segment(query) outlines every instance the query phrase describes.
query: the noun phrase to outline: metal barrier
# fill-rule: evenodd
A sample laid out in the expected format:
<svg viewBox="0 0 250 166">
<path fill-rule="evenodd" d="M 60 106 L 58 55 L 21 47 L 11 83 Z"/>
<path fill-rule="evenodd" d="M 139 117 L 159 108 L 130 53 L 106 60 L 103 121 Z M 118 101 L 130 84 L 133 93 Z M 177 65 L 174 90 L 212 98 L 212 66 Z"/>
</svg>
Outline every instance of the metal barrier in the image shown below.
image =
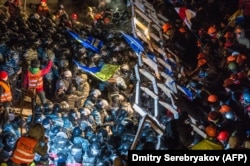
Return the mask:
<svg viewBox="0 0 250 166">
<path fill-rule="evenodd" d="M 160 123 L 158 118 L 159 114 L 158 110 L 159 104 L 168 110 L 173 114 L 175 119 L 179 119 L 178 107 L 175 103 L 176 94 L 181 93 L 185 95 L 188 95 L 187 90 L 183 86 L 176 83 L 174 76 L 173 66 L 166 62 L 166 60 L 172 61 L 173 63 L 178 64 L 180 61 L 179 57 L 169 49 L 167 47 L 166 49 L 162 48 L 160 42 L 169 39 L 167 35 L 163 34 L 161 28 L 163 24 L 170 20 L 161 14 L 157 14 L 157 13 L 151 4 L 146 0 L 131 0 L 132 10 L 132 22 L 133 36 L 143 41 L 147 44 L 147 49 L 156 54 L 160 54 L 163 58 L 156 56 L 155 60 L 150 59 L 145 52 L 137 54 L 138 58 L 138 64 L 134 68 L 135 73 L 137 81 L 136 86 L 135 103 L 133 106 L 134 109 L 141 117 L 137 132 L 133 143 L 130 149 L 135 149 L 137 145 L 141 132 L 145 124 L 145 122 L 149 122 L 156 132 L 160 135 L 164 134 L 165 127 Z M 140 104 L 140 96 L 142 92 L 145 93 L 153 99 L 154 103 L 154 108 L 153 112 L 148 112 L 143 109 Z M 194 118 L 190 116 L 192 123 L 193 130 L 201 136 L 205 138 L 206 136 L 205 132 L 196 126 Z M 159 90 L 161 90 L 170 101 L 170 102 L 163 101 L 159 100 Z M 142 85 L 142 76 L 146 79 L 151 83 L 152 87 L 151 89 Z M 169 73 L 163 72 L 158 70 L 158 66 L 159 67 L 166 69 Z M 167 55 L 167 53 L 172 55 L 171 59 Z M 188 96 L 190 99 L 192 96 Z"/>
</svg>

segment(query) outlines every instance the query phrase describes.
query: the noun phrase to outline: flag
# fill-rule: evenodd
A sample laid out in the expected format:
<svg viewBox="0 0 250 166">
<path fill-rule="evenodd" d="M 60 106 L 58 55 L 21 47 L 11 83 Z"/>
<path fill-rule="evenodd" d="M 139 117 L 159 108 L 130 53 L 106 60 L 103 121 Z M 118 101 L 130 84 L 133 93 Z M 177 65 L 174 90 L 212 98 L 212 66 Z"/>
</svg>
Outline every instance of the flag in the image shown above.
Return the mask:
<svg viewBox="0 0 250 166">
<path fill-rule="evenodd" d="M 229 22 L 228 23 L 229 26 L 233 27 L 237 24 L 238 25 L 242 24 L 242 22 L 244 22 L 243 10 L 242 9 L 238 9 L 236 12 L 231 15 L 228 19 Z"/>
<path fill-rule="evenodd" d="M 193 11 L 189 9 L 182 7 L 175 7 L 175 9 L 176 11 L 183 21 L 187 26 L 190 30 L 192 25 L 191 23 L 191 19 L 195 17 L 196 15 L 197 14 Z"/>
<path fill-rule="evenodd" d="M 123 32 L 121 32 L 124 38 L 128 44 L 138 56 L 141 52 L 145 51 L 144 50 L 144 47 L 141 41 L 138 39 Z"/>
<path fill-rule="evenodd" d="M 195 100 L 194 99 L 194 97 L 192 93 L 188 88 L 181 86 L 177 85 L 177 89 L 181 91 L 183 93 L 184 93 L 185 96 L 191 101 Z"/>
<path fill-rule="evenodd" d="M 103 64 L 102 66 L 92 67 L 88 67 L 81 64 L 75 60 L 72 61 L 77 65 L 77 67 L 83 71 L 84 71 L 96 77 L 97 78 L 102 81 L 106 81 L 113 76 L 113 75 L 120 67 L 119 65 L 107 64 Z"/>
<path fill-rule="evenodd" d="M 93 40 L 89 41 L 83 39 L 77 34 L 71 31 L 68 31 L 69 34 L 77 41 L 84 47 L 93 51 L 97 53 L 100 53 L 100 50 L 96 47 L 89 42 L 93 42 L 91 41 Z"/>
<path fill-rule="evenodd" d="M 149 52 L 148 53 L 147 51 L 146 56 L 152 60 L 153 61 L 157 63 L 157 61 L 156 57 L 153 53 Z"/>
<path fill-rule="evenodd" d="M 99 50 L 101 50 L 101 48 L 102 48 L 104 44 L 103 41 L 102 41 L 98 39 L 93 37 L 93 36 L 89 36 L 88 35 L 87 40 L 90 44 L 94 46 Z"/>
</svg>

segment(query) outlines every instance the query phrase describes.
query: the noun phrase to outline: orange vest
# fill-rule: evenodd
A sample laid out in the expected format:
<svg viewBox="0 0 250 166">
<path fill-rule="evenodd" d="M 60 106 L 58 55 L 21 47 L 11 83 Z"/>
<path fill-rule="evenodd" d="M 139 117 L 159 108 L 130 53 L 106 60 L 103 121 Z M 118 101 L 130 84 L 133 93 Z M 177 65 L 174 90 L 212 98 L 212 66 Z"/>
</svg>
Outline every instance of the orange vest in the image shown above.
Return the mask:
<svg viewBox="0 0 250 166">
<path fill-rule="evenodd" d="M 37 140 L 27 137 L 20 137 L 20 138 L 17 143 L 16 148 L 13 153 L 13 154 L 11 158 L 12 162 L 16 163 L 17 164 L 28 164 L 33 162 L 35 154 L 34 149 L 38 142 Z"/>
<path fill-rule="evenodd" d="M 12 101 L 12 96 L 11 89 L 9 85 L 9 84 L 6 83 L 0 80 L 0 86 L 2 86 L 4 90 L 5 91 L 1 94 L 0 98 L 0 102 Z"/>
<path fill-rule="evenodd" d="M 43 77 L 41 75 L 41 70 L 35 74 L 32 74 L 29 70 L 28 73 L 28 89 L 32 89 L 43 88 Z"/>
</svg>

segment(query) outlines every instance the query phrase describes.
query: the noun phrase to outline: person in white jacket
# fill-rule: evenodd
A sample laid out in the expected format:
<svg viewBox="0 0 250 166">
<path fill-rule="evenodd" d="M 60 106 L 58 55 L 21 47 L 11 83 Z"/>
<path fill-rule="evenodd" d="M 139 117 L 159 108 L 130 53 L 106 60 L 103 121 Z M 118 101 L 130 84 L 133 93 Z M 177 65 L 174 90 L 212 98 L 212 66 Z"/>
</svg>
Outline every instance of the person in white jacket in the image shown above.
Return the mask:
<svg viewBox="0 0 250 166">
<path fill-rule="evenodd" d="M 237 40 L 239 44 L 246 46 L 247 50 L 248 49 L 250 48 L 250 42 L 248 38 L 246 37 L 245 36 L 245 29 L 242 27 L 238 25 L 239 26 L 236 26 L 234 31 L 236 36 L 236 40 Z"/>
</svg>

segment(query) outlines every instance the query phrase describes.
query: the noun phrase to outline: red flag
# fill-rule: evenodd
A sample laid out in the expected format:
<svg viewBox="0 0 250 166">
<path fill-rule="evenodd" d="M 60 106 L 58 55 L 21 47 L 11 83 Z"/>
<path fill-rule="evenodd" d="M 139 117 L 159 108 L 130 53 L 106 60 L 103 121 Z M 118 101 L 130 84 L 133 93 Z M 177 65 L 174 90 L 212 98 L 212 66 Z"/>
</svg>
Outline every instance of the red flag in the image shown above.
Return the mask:
<svg viewBox="0 0 250 166">
<path fill-rule="evenodd" d="M 187 25 L 190 30 L 191 28 L 191 18 L 195 17 L 196 15 L 197 14 L 193 11 L 189 9 L 182 7 L 175 7 L 175 9 L 178 14 L 186 25 Z"/>
</svg>

